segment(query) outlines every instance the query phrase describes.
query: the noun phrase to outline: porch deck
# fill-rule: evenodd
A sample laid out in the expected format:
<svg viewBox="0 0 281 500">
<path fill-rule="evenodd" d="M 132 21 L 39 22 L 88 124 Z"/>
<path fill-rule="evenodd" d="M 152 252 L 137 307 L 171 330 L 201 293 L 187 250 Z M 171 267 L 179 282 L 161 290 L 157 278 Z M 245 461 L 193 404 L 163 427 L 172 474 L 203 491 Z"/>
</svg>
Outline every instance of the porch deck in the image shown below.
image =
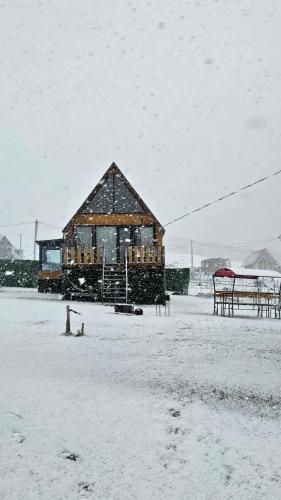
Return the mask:
<svg viewBox="0 0 281 500">
<path fill-rule="evenodd" d="M 69 247 L 64 247 L 63 260 L 64 265 L 102 265 L 103 259 L 103 249 L 96 247 L 91 248 Z M 163 265 L 165 260 L 165 251 L 164 247 L 158 246 L 149 247 L 137 246 L 132 246 L 127 248 L 128 254 L 128 265 Z M 121 264 L 117 260 L 116 264 Z"/>
</svg>

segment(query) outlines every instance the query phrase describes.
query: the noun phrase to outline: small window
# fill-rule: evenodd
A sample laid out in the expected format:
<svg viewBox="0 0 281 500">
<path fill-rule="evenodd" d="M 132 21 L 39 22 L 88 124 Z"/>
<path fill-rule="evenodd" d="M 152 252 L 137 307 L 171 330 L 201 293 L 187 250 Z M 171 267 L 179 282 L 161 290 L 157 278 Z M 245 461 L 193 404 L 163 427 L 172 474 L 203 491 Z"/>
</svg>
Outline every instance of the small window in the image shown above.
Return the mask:
<svg viewBox="0 0 281 500">
<path fill-rule="evenodd" d="M 60 249 L 50 248 L 44 248 L 43 246 L 42 253 L 42 270 L 50 271 L 59 270 L 61 269 L 61 251 Z"/>
</svg>

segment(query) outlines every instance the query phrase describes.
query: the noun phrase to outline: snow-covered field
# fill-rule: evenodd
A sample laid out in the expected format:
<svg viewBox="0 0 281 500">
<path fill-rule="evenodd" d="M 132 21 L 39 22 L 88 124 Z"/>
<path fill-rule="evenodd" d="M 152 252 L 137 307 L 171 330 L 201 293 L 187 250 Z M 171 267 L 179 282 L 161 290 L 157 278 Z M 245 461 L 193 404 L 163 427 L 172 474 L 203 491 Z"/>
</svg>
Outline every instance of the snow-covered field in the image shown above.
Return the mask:
<svg viewBox="0 0 281 500">
<path fill-rule="evenodd" d="M 19 289 L 1 289 L 0 293 L 1 355 L 0 371 L 1 389 L 1 454 L 0 459 L 1 475 L 0 498 L 12 500 L 93 498 L 98 499 L 277 499 L 281 498 L 281 393 L 281 322 L 277 320 L 238 319 L 212 317 L 212 299 L 193 297 L 172 297 L 171 317 L 156 317 L 154 307 L 144 307 L 144 316 L 114 315 L 112 308 L 90 303 L 70 303 L 73 308 L 83 313 L 83 317 L 71 316 L 76 330 L 84 321 L 86 337 L 63 337 L 66 304 L 56 296 L 38 295 L 36 291 Z"/>
</svg>

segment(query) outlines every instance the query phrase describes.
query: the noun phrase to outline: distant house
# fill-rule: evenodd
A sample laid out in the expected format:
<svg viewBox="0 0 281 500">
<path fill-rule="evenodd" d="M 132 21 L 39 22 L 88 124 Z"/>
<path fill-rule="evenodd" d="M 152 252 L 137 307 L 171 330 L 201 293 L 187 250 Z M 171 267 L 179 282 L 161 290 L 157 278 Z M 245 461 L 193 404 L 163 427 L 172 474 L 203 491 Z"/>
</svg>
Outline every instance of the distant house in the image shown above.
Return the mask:
<svg viewBox="0 0 281 500">
<path fill-rule="evenodd" d="M 21 252 L 21 251 L 15 248 L 11 243 L 6 236 L 4 236 L 0 235 L 0 259 L 18 259 L 22 257 Z"/>
<path fill-rule="evenodd" d="M 201 261 L 201 272 L 207 275 L 213 275 L 215 271 L 219 269 L 224 267 L 229 268 L 231 265 L 230 259 L 226 258 L 216 257 L 218 258 L 211 258 L 205 259 Z"/>
<path fill-rule="evenodd" d="M 246 259 L 244 263 L 244 268 L 255 269 L 271 270 L 281 272 L 281 251 L 280 256 L 276 254 L 277 253 L 272 250 L 265 248 L 252 252 Z"/>
</svg>

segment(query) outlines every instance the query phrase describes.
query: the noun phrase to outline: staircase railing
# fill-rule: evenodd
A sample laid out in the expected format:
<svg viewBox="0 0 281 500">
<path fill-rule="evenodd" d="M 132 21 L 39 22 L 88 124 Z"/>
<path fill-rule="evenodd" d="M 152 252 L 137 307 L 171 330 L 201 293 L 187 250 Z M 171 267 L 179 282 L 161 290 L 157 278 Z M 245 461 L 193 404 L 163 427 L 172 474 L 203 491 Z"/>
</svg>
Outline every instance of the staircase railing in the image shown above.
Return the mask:
<svg viewBox="0 0 281 500">
<path fill-rule="evenodd" d="M 125 281 L 126 291 L 125 289 L 126 297 L 126 305 L 128 302 L 128 251 L 126 247 L 125 250 Z"/>
<path fill-rule="evenodd" d="M 102 248 L 102 282 L 101 286 L 102 300 L 102 304 L 104 301 L 104 286 L 105 270 L 105 250 L 106 249 Z"/>
</svg>

